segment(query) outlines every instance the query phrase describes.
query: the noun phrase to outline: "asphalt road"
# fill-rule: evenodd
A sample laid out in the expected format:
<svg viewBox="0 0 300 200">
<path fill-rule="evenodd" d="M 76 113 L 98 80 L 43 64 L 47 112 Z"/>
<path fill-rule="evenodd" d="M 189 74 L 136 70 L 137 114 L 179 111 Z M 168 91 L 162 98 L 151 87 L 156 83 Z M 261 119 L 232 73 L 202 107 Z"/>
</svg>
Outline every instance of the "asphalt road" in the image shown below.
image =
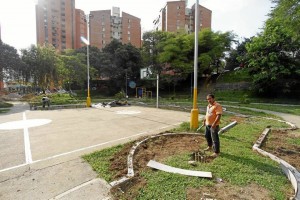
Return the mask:
<svg viewBox="0 0 300 200">
<path fill-rule="evenodd" d="M 190 120 L 190 113 L 184 112 L 132 106 L 126 107 L 70 109 L 37 111 L 29 111 L 29 106 L 25 103 L 16 103 L 12 110 L 8 113 L 0 116 L 0 199 L 20 199 L 24 200 L 29 199 L 110 199 L 109 190 L 109 185 L 104 181 L 98 178 L 97 175 L 85 161 L 81 157 L 82 155 L 105 148 L 130 141 L 142 136 L 156 134 L 174 127 L 179 124 Z"/>
</svg>

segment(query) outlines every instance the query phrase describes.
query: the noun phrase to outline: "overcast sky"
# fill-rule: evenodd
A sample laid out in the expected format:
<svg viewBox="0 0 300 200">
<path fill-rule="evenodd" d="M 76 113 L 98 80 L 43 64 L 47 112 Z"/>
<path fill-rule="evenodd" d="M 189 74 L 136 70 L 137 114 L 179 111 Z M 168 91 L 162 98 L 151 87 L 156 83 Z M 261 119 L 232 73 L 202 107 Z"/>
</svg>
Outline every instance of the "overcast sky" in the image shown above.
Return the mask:
<svg viewBox="0 0 300 200">
<path fill-rule="evenodd" d="M 256 35 L 263 27 L 264 23 L 268 17 L 267 15 L 273 6 L 270 0 L 199 0 L 199 4 L 211 10 L 212 10 L 212 31 L 222 31 L 220 32 L 232 31 L 242 38 L 245 37 L 247 38 Z M 32 44 L 36 44 L 36 32 L 35 9 L 36 0 L 0 0 L 0 13 L 1 37 L 3 42 L 17 48 L 15 49 L 27 48 Z M 150 30 L 153 28 L 152 22 L 159 14 L 160 9 L 165 5 L 168 0 L 76 0 L 76 8 L 81 9 L 87 13 L 92 10 L 111 10 L 113 6 L 121 8 L 120 10 L 135 16 L 141 19 L 142 32 Z M 195 0 L 188 0 L 188 7 L 190 8 L 197 1 Z"/>
</svg>

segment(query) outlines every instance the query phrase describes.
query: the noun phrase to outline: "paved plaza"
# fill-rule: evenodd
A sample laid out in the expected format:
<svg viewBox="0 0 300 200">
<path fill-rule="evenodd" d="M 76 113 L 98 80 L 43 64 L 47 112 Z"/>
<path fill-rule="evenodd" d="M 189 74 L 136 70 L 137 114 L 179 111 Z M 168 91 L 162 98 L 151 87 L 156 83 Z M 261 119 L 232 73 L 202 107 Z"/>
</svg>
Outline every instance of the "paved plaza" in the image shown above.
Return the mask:
<svg viewBox="0 0 300 200">
<path fill-rule="evenodd" d="M 172 128 L 182 123 L 190 120 L 190 113 L 184 112 L 132 106 L 122 107 L 68 109 L 54 110 L 30 111 L 28 105 L 22 103 L 15 106 L 14 111 L 0 116 L 0 156 L 1 160 L 0 165 L 0 199 L 102 199 L 109 198 L 108 192 L 109 188 L 108 184 L 102 180 L 97 178 L 97 175 L 86 162 L 83 161 L 80 156 L 95 151 L 133 140 L 146 135 L 156 134 Z"/>
</svg>

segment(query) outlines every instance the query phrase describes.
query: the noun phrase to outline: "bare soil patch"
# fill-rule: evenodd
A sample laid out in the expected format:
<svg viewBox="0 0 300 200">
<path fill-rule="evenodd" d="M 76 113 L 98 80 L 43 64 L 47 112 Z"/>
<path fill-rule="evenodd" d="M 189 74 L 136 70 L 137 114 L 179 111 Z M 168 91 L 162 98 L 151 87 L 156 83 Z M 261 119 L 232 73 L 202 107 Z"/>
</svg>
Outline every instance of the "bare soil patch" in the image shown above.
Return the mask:
<svg viewBox="0 0 300 200">
<path fill-rule="evenodd" d="M 174 135 L 170 136 L 163 136 L 150 139 L 139 146 L 134 155 L 134 167 L 135 177 L 128 182 L 125 183 L 111 189 L 111 191 L 116 199 L 135 199 L 140 188 L 144 187 L 148 183 L 139 174 L 141 171 L 150 170 L 146 165 L 151 159 L 162 163 L 167 157 L 174 155 L 178 152 L 187 152 L 189 153 L 196 152 L 206 147 L 206 141 L 203 134 L 195 135 Z M 269 200 L 270 193 L 266 189 L 262 188 L 255 184 L 251 184 L 245 187 L 233 186 L 223 181 L 216 181 L 215 186 L 196 188 L 188 188 L 186 192 L 188 200 L 209 199 L 227 200 L 230 199 L 260 199 Z M 277 131 L 272 131 L 272 138 L 268 139 L 264 146 L 265 150 L 277 156 L 286 161 L 300 170 L 300 147 L 296 145 L 287 144 L 285 140 L 288 137 L 299 137 L 300 133 L 296 134 L 291 131 L 279 130 Z M 127 156 L 134 143 L 134 142 L 126 144 L 122 151 L 115 155 L 111 160 L 110 170 L 116 172 L 115 174 L 114 180 L 121 178 L 127 174 Z M 209 158 L 208 162 L 209 162 L 214 158 Z M 239 118 L 233 120 L 244 120 Z M 137 141 L 140 141 L 145 138 L 142 138 Z"/>
<path fill-rule="evenodd" d="M 176 134 L 169 136 L 163 136 L 150 139 L 146 141 L 139 146 L 135 152 L 134 157 L 134 172 L 137 176 L 141 170 L 142 171 L 149 167 L 146 166 L 151 159 L 161 163 L 165 159 L 180 152 L 182 153 L 186 152 L 190 153 L 194 152 L 199 151 L 200 147 L 205 147 L 206 141 L 203 134 L 196 135 L 186 134 Z M 111 159 L 111 163 L 110 170 L 117 172 L 114 178 L 115 179 L 121 178 L 127 174 L 127 159 L 128 153 L 134 144 L 133 142 L 128 144 L 118 153 Z M 139 141 L 144 139 L 142 137 Z"/>
<path fill-rule="evenodd" d="M 300 169 L 300 146 L 287 141 L 291 141 L 297 138 L 300 138 L 300 134 L 299 130 L 272 130 L 270 134 L 267 138 L 267 139 L 262 148 L 263 149 L 268 152 L 282 159 L 290 164 L 294 167 L 299 171 Z"/>
<path fill-rule="evenodd" d="M 197 200 L 201 199 L 206 200 L 206 199 L 221 200 L 238 199 L 249 200 L 257 199 L 270 200 L 273 198 L 268 198 L 269 194 L 269 193 L 266 189 L 262 188 L 256 184 L 251 184 L 246 187 L 228 186 L 228 184 L 224 183 L 218 183 L 212 187 L 204 187 L 198 189 L 194 188 L 188 189 L 187 192 L 187 199 L 190 200 Z"/>
</svg>

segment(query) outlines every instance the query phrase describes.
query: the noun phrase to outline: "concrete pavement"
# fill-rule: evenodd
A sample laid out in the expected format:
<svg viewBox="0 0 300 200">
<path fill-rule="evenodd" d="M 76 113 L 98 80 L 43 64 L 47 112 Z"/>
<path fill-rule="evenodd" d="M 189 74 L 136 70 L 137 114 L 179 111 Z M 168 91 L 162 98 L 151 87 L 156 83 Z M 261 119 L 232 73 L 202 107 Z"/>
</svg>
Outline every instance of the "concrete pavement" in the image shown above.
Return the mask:
<svg viewBox="0 0 300 200">
<path fill-rule="evenodd" d="M 105 181 L 98 178 L 96 173 L 91 168 L 80 156 L 98 150 L 133 140 L 141 136 L 156 134 L 174 127 L 183 122 L 189 121 L 191 113 L 175 111 L 131 106 L 127 107 L 69 109 L 62 110 L 34 111 L 24 110 L 28 105 L 18 104 L 12 112 L 4 115 L 0 115 L 0 144 L 0 161 L 0 199 L 92 199 L 110 199 L 109 189 L 110 187 Z M 43 120 L 49 120 L 50 123 L 43 124 Z"/>
<path fill-rule="evenodd" d="M 29 106 L 25 103 L 16 103 L 11 112 L 0 116 L 0 199 L 25 199 L 86 199 L 91 200 L 102 199 L 106 200 L 111 199 L 109 191 L 110 187 L 108 183 L 97 177 L 97 174 L 91 169 L 90 165 L 83 160 L 81 156 L 88 153 L 130 141 L 142 136 L 154 134 L 170 129 L 179 124 L 190 120 L 190 113 L 132 106 L 128 107 L 70 109 L 62 110 L 36 111 L 29 111 Z M 264 111 L 283 117 L 284 120 L 289 121 L 300 127 L 300 117 L 292 115 L 268 111 Z M 38 120 L 50 120 L 50 123 L 40 125 Z M 13 125 L 10 129 L 7 128 L 9 123 Z M 26 127 L 25 124 L 30 124 L 30 127 Z"/>
<path fill-rule="evenodd" d="M 223 107 L 227 107 L 240 108 L 256 111 L 261 112 L 263 112 L 275 115 L 280 117 L 284 120 L 290 122 L 294 124 L 299 128 L 300 126 L 300 116 L 284 113 L 277 112 L 268 110 L 263 110 L 254 108 L 238 106 L 226 105 L 224 103 Z"/>
</svg>

